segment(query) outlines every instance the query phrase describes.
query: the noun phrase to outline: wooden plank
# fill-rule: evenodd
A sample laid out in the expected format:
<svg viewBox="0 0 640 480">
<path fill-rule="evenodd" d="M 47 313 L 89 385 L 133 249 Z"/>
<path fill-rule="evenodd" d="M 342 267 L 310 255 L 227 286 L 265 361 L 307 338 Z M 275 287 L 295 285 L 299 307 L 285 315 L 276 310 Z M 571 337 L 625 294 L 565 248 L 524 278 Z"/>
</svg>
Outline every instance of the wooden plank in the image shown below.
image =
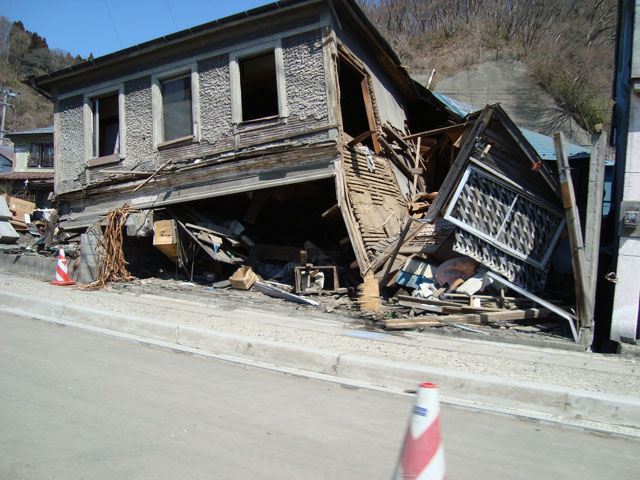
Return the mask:
<svg viewBox="0 0 640 480">
<path fill-rule="evenodd" d="M 442 325 L 454 322 L 458 323 L 487 324 L 502 321 L 516 321 L 529 319 L 544 318 L 548 316 L 551 312 L 546 309 L 530 308 L 528 309 L 506 310 L 473 314 L 443 315 L 434 315 L 417 318 L 405 319 L 389 319 L 385 321 L 387 329 L 396 329 L 415 328 L 423 326 L 427 326 Z"/>
<path fill-rule="evenodd" d="M 418 133 L 403 137 L 403 140 L 411 140 L 417 138 L 429 137 L 445 133 L 449 133 L 464 130 L 468 125 L 465 123 L 444 127 Z"/>
<path fill-rule="evenodd" d="M 405 162 L 393 149 L 383 137 L 379 137 L 379 142 L 385 151 L 391 158 L 394 163 L 403 173 L 408 178 L 412 178 L 411 172 L 409 167 L 405 163 Z"/>
<path fill-rule="evenodd" d="M 230 242 L 233 247 L 238 247 L 241 243 L 233 233 L 228 229 L 224 227 L 209 224 L 209 228 L 203 227 L 195 224 L 187 223 L 185 228 L 206 232 L 212 234 L 216 236 L 222 236 Z"/>
<path fill-rule="evenodd" d="M 388 122 L 384 126 L 383 124 L 383 129 L 384 133 L 400 146 L 404 150 L 409 153 L 410 147 L 401 136 L 400 137 Z"/>
<path fill-rule="evenodd" d="M 347 145 L 351 148 L 367 139 L 376 133 L 374 130 L 370 130 L 362 133 L 348 142 Z"/>
<path fill-rule="evenodd" d="M 411 303 L 424 303 L 432 305 L 444 306 L 453 307 L 461 307 L 465 305 L 463 304 L 452 301 L 441 300 L 437 298 L 422 298 L 414 297 L 406 295 L 398 295 L 396 299 Z"/>
<path fill-rule="evenodd" d="M 413 171 L 417 170 L 419 165 L 420 157 L 421 137 L 418 137 L 417 142 L 416 154 L 415 159 L 415 164 L 413 170 L 412 168 L 413 180 L 412 193 L 412 197 L 417 194 L 417 189 L 418 175 L 420 174 Z"/>
<path fill-rule="evenodd" d="M 176 219 L 179 226 L 194 240 L 197 245 L 201 247 L 203 251 L 209 255 L 214 261 L 226 263 L 231 264 L 238 263 L 238 261 L 242 261 L 241 259 L 235 260 L 230 257 L 224 252 L 221 249 L 216 252 L 211 248 L 200 241 L 197 236 L 192 233 L 181 221 Z"/>
<path fill-rule="evenodd" d="M 156 169 L 154 173 L 146 179 L 131 192 L 136 192 L 151 180 L 161 171 L 166 167 L 172 162 L 172 158 L 165 163 L 157 169 Z"/>
<path fill-rule="evenodd" d="M 587 273 L 584 252 L 584 246 L 579 216 L 568 159 L 566 153 L 563 134 L 559 132 L 554 135 L 557 164 L 562 195 L 571 249 L 571 254 L 574 278 L 576 303 L 578 314 L 578 319 L 582 335 L 582 329 L 591 330 L 593 321 L 593 305 L 588 294 Z"/>
<path fill-rule="evenodd" d="M 492 106 L 487 105 L 481 113 L 478 119 L 474 124 L 470 133 L 466 138 L 455 160 L 439 190 L 439 194 L 435 199 L 425 217 L 425 221 L 432 222 L 439 216 L 441 211 L 449 200 L 450 195 L 454 192 L 459 180 L 465 169 L 470 155 L 478 138 L 484 131 L 490 122 L 494 109 Z"/>
<path fill-rule="evenodd" d="M 597 275 L 599 255 L 601 224 L 603 205 L 604 182 L 605 172 L 605 156 L 607 140 L 607 134 L 601 132 L 591 149 L 588 186 L 588 194 L 584 236 L 585 252 L 585 259 L 587 266 L 587 294 L 590 298 L 592 305 L 595 305 L 595 297 L 597 282 Z"/>
<path fill-rule="evenodd" d="M 367 118 L 370 130 L 376 130 L 376 122 L 375 115 L 373 109 L 372 101 L 368 83 L 367 75 L 365 74 L 362 79 L 361 86 L 364 102 Z M 378 136 L 379 135 L 375 134 L 371 137 L 375 153 L 379 155 L 381 149 Z"/>
<path fill-rule="evenodd" d="M 339 208 L 338 203 L 336 203 L 324 212 L 321 214 L 322 218 L 326 218 L 328 216 L 337 212 L 339 212 Z"/>
</svg>

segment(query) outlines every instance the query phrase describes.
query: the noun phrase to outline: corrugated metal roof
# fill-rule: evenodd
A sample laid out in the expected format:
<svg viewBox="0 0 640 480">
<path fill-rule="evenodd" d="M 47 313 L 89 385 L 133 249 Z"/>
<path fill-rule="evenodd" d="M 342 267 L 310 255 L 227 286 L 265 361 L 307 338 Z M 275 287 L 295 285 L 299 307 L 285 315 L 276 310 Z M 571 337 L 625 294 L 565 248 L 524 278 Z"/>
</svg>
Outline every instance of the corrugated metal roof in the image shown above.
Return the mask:
<svg viewBox="0 0 640 480">
<path fill-rule="evenodd" d="M 524 128 L 518 127 L 523 135 L 543 160 L 556 160 L 554 141 L 552 137 Z M 432 92 L 443 104 L 443 106 L 456 115 L 463 117 L 480 109 L 468 104 L 456 100 L 438 92 Z M 569 142 L 565 142 L 565 147 L 568 159 L 590 158 L 590 148 L 574 144 Z"/>
<path fill-rule="evenodd" d="M 556 160 L 556 156 L 554 140 L 553 138 L 533 131 L 519 127 L 523 135 L 536 151 L 542 160 Z M 590 158 L 590 148 L 578 145 L 568 142 L 564 142 L 567 156 L 570 159 Z"/>
<path fill-rule="evenodd" d="M 14 149 L 11 147 L 4 146 L 0 146 L 0 155 L 1 155 L 13 162 L 15 158 Z"/>
<path fill-rule="evenodd" d="M 16 132 L 10 132 L 6 134 L 7 137 L 11 137 L 20 135 L 24 135 L 47 134 L 54 134 L 54 128 L 55 127 L 51 126 L 44 127 L 35 129 Z"/>
</svg>

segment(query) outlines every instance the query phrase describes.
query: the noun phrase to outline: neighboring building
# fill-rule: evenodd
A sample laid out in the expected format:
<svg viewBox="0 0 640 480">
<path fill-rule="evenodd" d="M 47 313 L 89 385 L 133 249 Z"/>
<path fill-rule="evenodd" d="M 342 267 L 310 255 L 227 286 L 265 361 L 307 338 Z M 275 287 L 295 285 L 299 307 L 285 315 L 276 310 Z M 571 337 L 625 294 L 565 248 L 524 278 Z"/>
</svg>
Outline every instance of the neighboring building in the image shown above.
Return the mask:
<svg viewBox="0 0 640 480">
<path fill-rule="evenodd" d="M 54 158 L 53 127 L 46 127 L 25 131 L 9 133 L 5 136 L 14 143 L 15 157 L 12 170 L 6 173 L 0 174 L 0 182 L 8 187 L 10 195 L 34 202 L 40 207 L 44 206 L 53 190 L 54 166 Z"/>
<path fill-rule="evenodd" d="M 634 0 L 620 0 L 619 11 L 614 92 L 615 107 L 613 122 L 616 162 L 612 210 L 614 230 L 613 249 L 615 253 L 612 267 L 616 281 L 610 338 L 615 341 L 623 340 L 633 342 L 639 338 L 640 330 L 639 304 L 640 300 L 640 206 L 640 9 Z"/>
<path fill-rule="evenodd" d="M 4 146 L 0 146 L 0 173 L 4 173 L 12 171 L 14 159 L 14 153 L 13 148 Z"/>
</svg>

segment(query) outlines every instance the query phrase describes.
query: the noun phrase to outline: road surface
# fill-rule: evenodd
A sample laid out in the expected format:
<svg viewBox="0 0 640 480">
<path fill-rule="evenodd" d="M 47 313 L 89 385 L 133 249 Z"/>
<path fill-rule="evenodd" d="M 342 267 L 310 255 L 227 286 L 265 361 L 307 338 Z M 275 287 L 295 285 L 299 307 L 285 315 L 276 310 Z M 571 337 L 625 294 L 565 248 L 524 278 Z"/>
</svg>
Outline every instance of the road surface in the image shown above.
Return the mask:
<svg viewBox="0 0 640 480">
<path fill-rule="evenodd" d="M 351 388 L 153 347 L 71 328 L 3 314 L 0 341 L 0 479 L 228 479 L 390 479 L 413 402 L 411 397 Z M 443 406 L 441 415 L 448 479 L 511 479 L 556 478 L 570 479 L 637 478 L 640 459 L 640 441 L 475 411 Z"/>
</svg>

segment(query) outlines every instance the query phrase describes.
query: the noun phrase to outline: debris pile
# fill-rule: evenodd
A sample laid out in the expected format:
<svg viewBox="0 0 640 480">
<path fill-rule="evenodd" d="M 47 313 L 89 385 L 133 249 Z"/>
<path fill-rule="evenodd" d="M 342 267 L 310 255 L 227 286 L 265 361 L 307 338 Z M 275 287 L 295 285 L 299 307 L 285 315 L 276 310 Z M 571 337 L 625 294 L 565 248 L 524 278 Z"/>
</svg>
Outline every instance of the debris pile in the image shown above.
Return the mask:
<svg viewBox="0 0 640 480">
<path fill-rule="evenodd" d="M 540 158 L 498 104 L 453 123 L 416 134 L 386 124 L 378 131 L 368 131 L 354 138 L 343 132 L 335 164 L 335 178 L 289 184 L 143 210 L 131 210 L 128 205 L 110 211 L 105 220 L 85 232 L 65 232 L 55 228 L 56 215 L 37 232 L 46 250 L 61 241 L 73 257 L 81 240 L 83 262 L 94 260 L 90 288 L 100 288 L 111 282 L 131 281 L 137 275 L 155 276 L 160 271 L 174 278 L 245 292 L 250 291 L 315 308 L 333 296 L 329 309 L 341 308 L 346 298 L 372 320 L 373 326 L 392 330 L 450 326 L 477 332 L 477 326 L 504 327 L 539 319 L 568 326 L 572 338 L 578 342 L 578 328 L 590 326 L 583 313 L 574 313 L 573 283 L 561 296 L 548 288 L 548 279 L 554 271 L 558 249 L 567 245 L 566 218 L 558 177 Z M 167 161 L 159 170 L 132 185 L 133 191 L 152 188 L 156 181 L 165 182 L 177 172 Z M 8 214 L 0 200 L 0 222 L 18 226 L 15 214 L 25 215 L 35 209 L 15 201 Z"/>
</svg>

